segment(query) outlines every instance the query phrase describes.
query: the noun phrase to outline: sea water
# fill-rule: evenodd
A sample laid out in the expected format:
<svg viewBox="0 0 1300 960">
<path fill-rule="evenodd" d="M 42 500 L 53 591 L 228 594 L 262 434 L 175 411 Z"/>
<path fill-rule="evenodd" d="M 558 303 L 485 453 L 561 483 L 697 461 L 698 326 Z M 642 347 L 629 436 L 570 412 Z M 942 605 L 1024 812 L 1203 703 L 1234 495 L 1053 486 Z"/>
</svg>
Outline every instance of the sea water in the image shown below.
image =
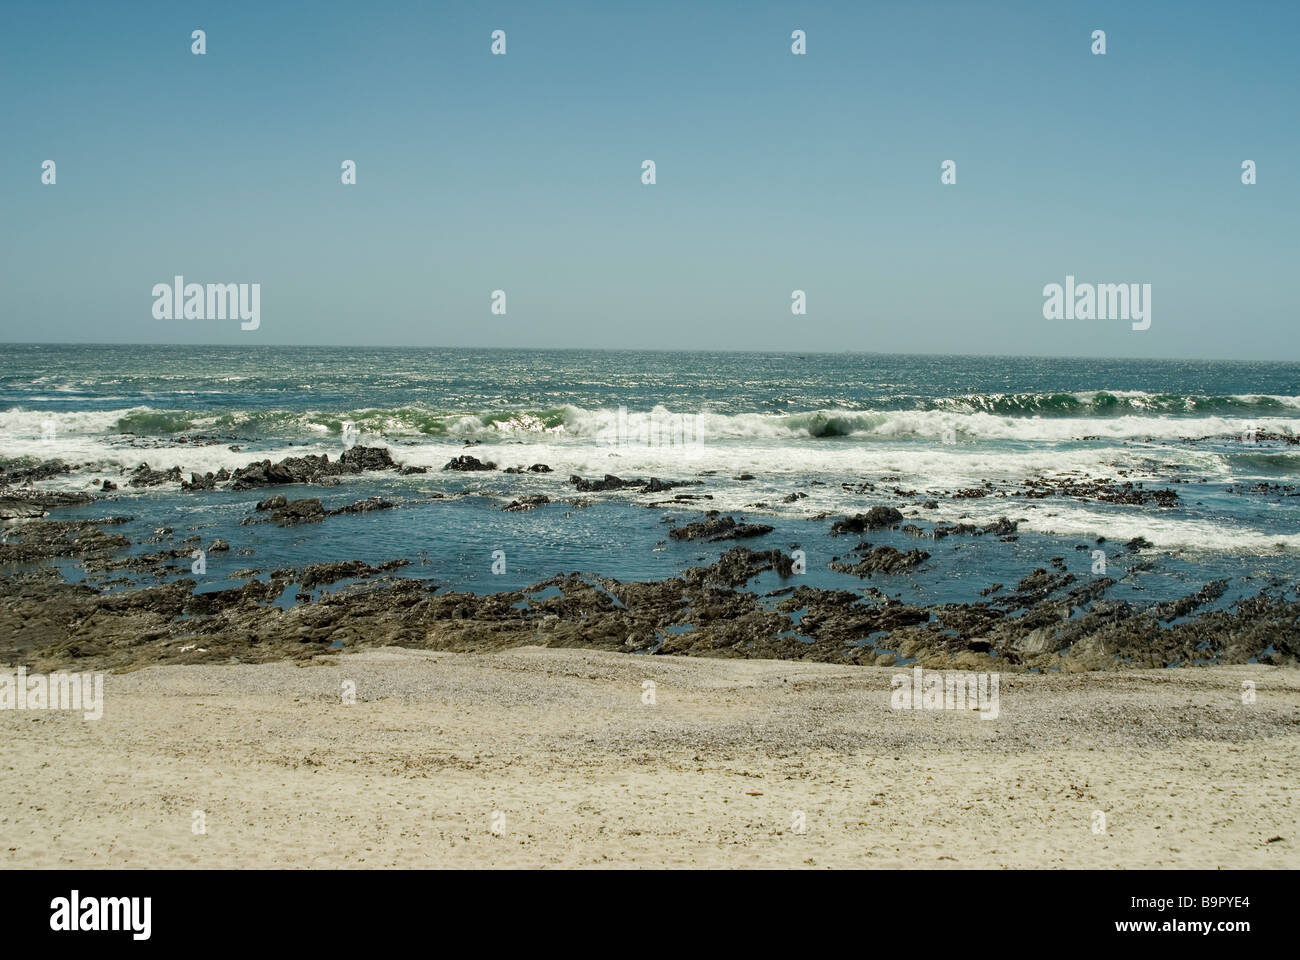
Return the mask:
<svg viewBox="0 0 1300 960">
<path fill-rule="evenodd" d="M 869 586 L 913 602 L 971 602 L 995 582 L 1010 586 L 1038 567 L 1064 569 L 1083 581 L 1096 574 L 1095 551 L 1104 550 L 1112 597 L 1142 604 L 1184 596 L 1213 578 L 1233 581 L 1218 607 L 1265 589 L 1294 591 L 1300 562 L 1300 448 L 1285 439 L 1300 434 L 1300 364 L 838 354 L 255 347 L 9 345 L 0 350 L 0 458 L 60 459 L 79 468 L 37 486 L 97 493 L 97 503 L 55 513 L 61 519 L 130 516 L 119 528 L 138 544 L 158 528 L 231 544 L 230 552 L 209 554 L 197 590 L 223 589 L 278 568 L 349 559 L 413 561 L 392 575 L 425 578 L 452 589 L 482 592 L 516 589 L 568 571 L 632 580 L 665 578 L 713 561 L 728 547 L 805 551 L 808 572 L 786 581 L 769 572 L 749 585 L 762 592 L 797 583 L 860 590 Z M 134 490 L 126 482 L 140 462 L 189 475 L 312 453 L 336 457 L 351 444 L 389 447 L 396 461 L 431 468 L 424 474 L 365 473 L 336 485 L 183 492 L 176 483 Z M 379 495 L 396 507 L 291 527 L 246 523 L 258 500 L 276 494 L 320 497 L 328 509 Z M 1177 491 L 1175 506 L 1109 504 L 1090 497 L 1025 498 L 1026 482 L 1106 479 Z M 826 568 L 862 540 L 932 555 L 905 573 L 861 579 Z M 701 518 L 707 509 L 775 528 L 763 538 L 713 543 L 670 539 L 669 529 Z M 898 507 L 921 537 L 891 529 L 831 538 L 831 522 L 877 505 Z M 577 493 L 569 477 L 699 481 L 664 493 Z M 1004 516 L 1020 524 L 1012 540 L 989 535 L 927 539 L 936 522 L 985 524 Z M 457 472 L 441 468 L 462 453 L 509 468 L 548 464 L 551 473 Z M 525 512 L 502 512 L 505 503 L 539 493 L 553 502 Z M 194 576 L 187 561 L 176 561 L 176 576 Z M 70 580 L 85 575 L 71 561 L 63 566 Z M 104 478 L 121 488 L 100 494 Z"/>
</svg>

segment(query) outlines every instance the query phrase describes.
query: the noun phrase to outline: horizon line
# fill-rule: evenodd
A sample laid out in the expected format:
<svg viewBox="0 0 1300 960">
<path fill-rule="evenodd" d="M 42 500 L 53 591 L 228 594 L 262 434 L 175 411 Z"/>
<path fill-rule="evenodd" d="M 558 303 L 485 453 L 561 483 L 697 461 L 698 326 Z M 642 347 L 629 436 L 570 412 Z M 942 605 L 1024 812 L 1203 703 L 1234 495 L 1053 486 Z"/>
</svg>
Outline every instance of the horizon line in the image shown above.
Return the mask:
<svg viewBox="0 0 1300 960">
<path fill-rule="evenodd" d="M 163 343 L 148 341 L 0 341 L 0 347 L 22 346 L 45 347 L 151 347 L 188 349 L 333 349 L 382 350 L 441 350 L 555 353 L 573 352 L 694 354 L 841 356 L 845 355 L 952 358 L 1087 360 L 1149 362 L 1250 363 L 1277 365 L 1298 364 L 1300 360 L 1255 359 L 1194 356 L 1172 357 L 1150 357 L 1029 353 L 1025 354 L 895 351 L 844 349 L 839 351 L 782 349 L 741 349 L 727 348 L 695 349 L 655 347 L 572 347 L 417 345 L 337 343 L 257 343 L 235 344 L 211 343 Z"/>
</svg>

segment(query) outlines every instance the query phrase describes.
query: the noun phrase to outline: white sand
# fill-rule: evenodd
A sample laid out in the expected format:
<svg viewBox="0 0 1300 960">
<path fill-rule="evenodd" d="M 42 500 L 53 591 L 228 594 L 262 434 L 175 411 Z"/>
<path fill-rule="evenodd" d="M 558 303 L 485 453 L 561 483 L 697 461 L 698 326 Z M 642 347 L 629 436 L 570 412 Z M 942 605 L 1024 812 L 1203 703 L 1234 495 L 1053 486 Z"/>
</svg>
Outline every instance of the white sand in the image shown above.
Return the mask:
<svg viewBox="0 0 1300 960">
<path fill-rule="evenodd" d="M 284 664 L 161 667 L 106 677 L 106 715 L 98 723 L 60 712 L 0 712 L 0 867 L 180 866 L 213 867 L 405 866 L 1300 867 L 1296 786 L 1300 781 L 1300 671 L 1255 666 L 1058 676 L 1002 676 L 999 720 L 986 722 L 971 712 L 890 710 L 890 668 L 846 668 L 810 663 L 639 657 L 585 651 L 526 648 L 490 654 L 441 654 L 393 649 L 361 653 L 306 667 Z M 343 678 L 355 681 L 358 703 L 345 706 L 338 695 Z M 1241 681 L 1257 683 L 1257 703 L 1241 703 Z M 656 705 L 642 704 L 642 681 L 656 682 Z M 205 813 L 206 834 L 192 832 L 195 810 Z M 1094 811 L 1105 812 L 1106 830 L 1094 834 Z M 807 832 L 792 829 L 802 810 Z"/>
</svg>

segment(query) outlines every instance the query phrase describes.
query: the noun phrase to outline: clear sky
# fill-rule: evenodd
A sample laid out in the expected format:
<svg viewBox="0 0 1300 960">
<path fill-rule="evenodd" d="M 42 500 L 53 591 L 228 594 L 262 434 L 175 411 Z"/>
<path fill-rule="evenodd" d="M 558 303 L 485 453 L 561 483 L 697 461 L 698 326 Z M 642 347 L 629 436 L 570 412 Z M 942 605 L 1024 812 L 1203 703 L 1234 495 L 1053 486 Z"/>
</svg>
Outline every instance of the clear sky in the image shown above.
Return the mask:
<svg viewBox="0 0 1300 960">
<path fill-rule="evenodd" d="M 6 4 L 0 40 L 0 341 L 389 344 L 603 348 L 849 350 L 1300 360 L 1295 290 L 1300 204 L 1300 4 L 1293 2 L 969 2 L 845 3 L 691 2 L 103 2 Z M 1069 274 L 1084 282 L 1152 284 L 1152 328 L 1135 333 L 1126 321 L 1043 320 L 1043 287 Z M 261 283 L 261 329 L 248 333 L 226 320 L 155 320 L 151 288 L 177 274 L 197 283 Z M 807 291 L 808 316 L 791 316 L 791 290 Z M 506 30 L 507 55 L 490 54 L 492 30 Z M 191 30 L 206 30 L 207 55 L 191 54 Z M 506 316 L 489 312 L 492 290 L 506 290 Z M 792 30 L 807 31 L 807 55 L 791 54 Z M 340 184 L 342 161 L 357 162 L 357 185 Z M 1106 30 L 1107 55 L 1091 54 L 1092 30 Z M 957 184 L 940 184 L 942 161 L 957 162 Z M 42 161 L 57 162 L 57 184 L 41 184 Z M 640 183 L 644 159 L 656 161 L 657 184 Z M 1245 159 L 1257 163 L 1257 185 L 1240 183 Z"/>
</svg>

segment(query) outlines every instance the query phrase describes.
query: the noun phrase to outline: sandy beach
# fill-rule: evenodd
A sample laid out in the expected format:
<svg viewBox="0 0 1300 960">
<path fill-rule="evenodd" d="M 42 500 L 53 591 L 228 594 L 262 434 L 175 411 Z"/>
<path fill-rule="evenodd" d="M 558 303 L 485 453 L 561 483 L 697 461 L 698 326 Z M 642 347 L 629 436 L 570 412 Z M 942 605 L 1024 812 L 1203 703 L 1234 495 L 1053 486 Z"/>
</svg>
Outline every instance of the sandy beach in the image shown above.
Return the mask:
<svg viewBox="0 0 1300 960">
<path fill-rule="evenodd" d="M 1295 89 L 1300 3 L 1089 5 L 1048 3 L 576 6 L 385 3 L 378 16 L 348 16 L 323 3 L 221 3 L 181 17 L 157 4 L 7 7 L 0 48 L 6 92 L 0 311 L 0 867 L 5 937 L 83 944 L 154 939 L 161 943 L 375 945 L 376 934 L 434 934 L 442 899 L 412 870 L 879 870 L 888 911 L 992 906 L 998 942 L 1058 946 L 1138 938 L 1177 946 L 1215 934 L 1290 935 L 1271 870 L 1300 870 L 1300 340 L 1290 288 L 1297 208 Z M 484 896 L 458 875 L 459 898 L 492 920 L 505 902 L 498 871 Z M 520 904 L 564 915 L 525 875 Z"/>
<path fill-rule="evenodd" d="M 891 669 L 784 661 L 632 656 L 598 651 L 527 647 L 483 654 L 384 648 L 296 663 L 158 666 L 106 676 L 103 719 L 56 711 L 0 711 L 0 864 L 7 868 L 90 867 L 1073 867 L 1298 867 L 1296 783 L 1300 782 L 1300 670 L 1257 665 L 1065 675 L 1003 674 L 996 721 L 972 711 L 903 711 L 890 708 Z M 1256 684 L 1256 702 L 1242 703 L 1243 680 Z"/>
</svg>

